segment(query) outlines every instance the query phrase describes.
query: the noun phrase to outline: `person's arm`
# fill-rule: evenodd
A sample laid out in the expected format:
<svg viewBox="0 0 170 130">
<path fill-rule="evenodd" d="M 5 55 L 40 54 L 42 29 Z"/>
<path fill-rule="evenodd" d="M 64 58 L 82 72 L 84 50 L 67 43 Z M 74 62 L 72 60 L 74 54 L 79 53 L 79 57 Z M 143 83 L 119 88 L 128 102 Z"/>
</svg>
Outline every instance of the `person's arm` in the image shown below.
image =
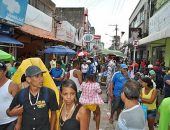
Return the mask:
<svg viewBox="0 0 170 130">
<path fill-rule="evenodd" d="M 52 78 L 58 81 L 62 81 L 64 78 L 65 77 L 61 77 L 57 78 Z"/>
<path fill-rule="evenodd" d="M 109 84 L 109 89 L 108 87 L 109 91 L 109 95 L 112 99 L 114 96 L 114 91 L 113 93 L 114 89 L 114 85 L 116 81 L 117 75 L 117 73 L 114 73 Z"/>
<path fill-rule="evenodd" d="M 82 73 L 79 69 L 77 72 L 77 77 L 79 81 L 80 84 L 82 84 Z"/>
<path fill-rule="evenodd" d="M 22 115 L 23 111 L 23 106 L 18 105 L 13 108 L 11 109 L 8 108 L 6 112 L 8 116 L 11 116 L 9 117 L 14 116 L 18 116 Z"/>
<path fill-rule="evenodd" d="M 8 90 L 10 94 L 14 97 L 20 90 L 19 86 L 16 84 L 12 82 L 11 82 L 9 86 L 9 90 Z"/>
<path fill-rule="evenodd" d="M 15 125 L 14 130 L 20 130 L 21 129 L 22 117 L 23 116 L 18 116 L 17 121 Z"/>
<path fill-rule="evenodd" d="M 56 123 L 57 119 L 56 115 L 56 111 L 51 111 L 51 115 L 50 124 L 50 130 L 56 130 Z"/>
<path fill-rule="evenodd" d="M 77 115 L 77 117 L 80 123 L 80 130 L 89 130 L 89 117 L 90 119 L 89 115 L 90 117 L 88 110 L 82 106 L 79 111 Z"/>
<path fill-rule="evenodd" d="M 14 130 L 20 130 L 22 121 L 23 105 L 22 107 L 19 103 L 19 93 L 17 93 L 14 97 L 9 107 L 6 112 L 8 116 L 11 116 L 9 117 L 14 116 L 18 116 L 17 122 L 15 126 Z"/>
<path fill-rule="evenodd" d="M 111 81 L 109 84 L 109 89 L 108 87 L 109 92 L 108 90 L 109 93 L 108 93 L 111 98 L 113 98 L 113 91 L 114 85 Z"/>
<path fill-rule="evenodd" d="M 48 106 L 51 111 L 51 117 L 50 122 L 51 130 L 55 130 L 56 128 L 56 121 L 57 119 L 56 114 L 56 110 L 59 110 L 59 106 L 58 105 L 56 96 L 55 92 L 51 89 L 49 89 L 49 97 L 50 95 L 49 99 L 49 103 L 47 104 L 50 106 Z"/>
<path fill-rule="evenodd" d="M 6 112 L 8 116 L 18 116 L 22 115 L 23 111 L 23 106 L 21 106 L 19 96 L 20 98 L 19 94 L 20 96 L 20 93 L 17 93 L 14 97 L 9 107 Z"/>
<path fill-rule="evenodd" d="M 58 78 L 53 78 L 58 81 L 62 81 L 63 80 L 65 76 L 65 72 L 63 68 L 62 71 L 62 73 L 60 77 Z"/>
<path fill-rule="evenodd" d="M 142 98 L 142 102 L 145 103 L 152 104 L 156 98 L 157 97 L 157 93 L 156 88 L 152 93 L 151 98 L 150 99 L 146 99 Z"/>
</svg>

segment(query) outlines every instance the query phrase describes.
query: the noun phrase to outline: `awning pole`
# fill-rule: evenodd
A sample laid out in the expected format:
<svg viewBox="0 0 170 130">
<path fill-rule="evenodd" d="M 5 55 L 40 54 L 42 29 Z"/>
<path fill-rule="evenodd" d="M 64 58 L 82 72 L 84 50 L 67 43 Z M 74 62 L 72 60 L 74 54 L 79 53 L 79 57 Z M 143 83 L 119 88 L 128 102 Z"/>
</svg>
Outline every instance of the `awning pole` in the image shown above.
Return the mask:
<svg viewBox="0 0 170 130">
<path fill-rule="evenodd" d="M 135 58 L 136 56 L 135 57 L 136 53 L 136 46 L 134 46 L 133 61 L 133 77 L 135 74 L 134 70 L 135 72 L 135 62 L 136 62 Z"/>
</svg>

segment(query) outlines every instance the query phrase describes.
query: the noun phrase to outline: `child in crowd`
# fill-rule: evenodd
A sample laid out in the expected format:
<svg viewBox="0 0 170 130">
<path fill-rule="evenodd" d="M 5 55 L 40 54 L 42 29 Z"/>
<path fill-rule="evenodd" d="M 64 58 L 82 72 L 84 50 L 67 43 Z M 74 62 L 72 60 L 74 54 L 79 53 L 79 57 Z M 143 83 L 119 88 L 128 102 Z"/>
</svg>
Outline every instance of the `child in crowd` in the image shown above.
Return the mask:
<svg viewBox="0 0 170 130">
<path fill-rule="evenodd" d="M 85 105 L 85 106 L 89 111 L 89 115 L 92 110 L 94 113 L 94 118 L 96 121 L 96 130 L 99 130 L 100 120 L 100 109 L 99 104 L 103 104 L 104 103 L 102 99 L 99 94 L 103 93 L 102 92 L 102 89 L 101 91 L 99 83 L 96 82 L 95 76 L 96 75 L 92 74 L 88 76 L 87 75 L 87 80 L 81 84 L 80 88 L 82 92 L 81 96 L 80 97 L 79 102 L 84 105 Z M 90 118 L 89 121 L 90 123 Z"/>
</svg>

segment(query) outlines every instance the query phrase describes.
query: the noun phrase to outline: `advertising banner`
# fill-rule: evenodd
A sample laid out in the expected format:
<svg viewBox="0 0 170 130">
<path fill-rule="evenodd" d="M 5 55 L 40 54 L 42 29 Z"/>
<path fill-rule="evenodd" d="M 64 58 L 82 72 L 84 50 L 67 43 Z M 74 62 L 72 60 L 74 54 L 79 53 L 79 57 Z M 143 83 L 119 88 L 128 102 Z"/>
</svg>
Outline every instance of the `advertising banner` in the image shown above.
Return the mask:
<svg viewBox="0 0 170 130">
<path fill-rule="evenodd" d="M 25 20 L 25 16 L 27 8 L 27 0 L 0 0 L 0 18 L 3 19 L 7 20 L 7 23 L 9 20 L 9 22 L 14 24 L 15 25 L 23 25 Z"/>
<path fill-rule="evenodd" d="M 25 23 L 32 26 L 45 30 L 51 32 L 52 30 L 52 17 L 49 16 L 43 12 L 28 4 L 27 10 L 26 13 Z"/>
<path fill-rule="evenodd" d="M 137 40 L 137 42 L 140 38 L 141 40 L 141 32 L 142 32 L 141 28 L 130 28 L 129 31 L 129 42 L 133 44 L 133 41 Z"/>
<path fill-rule="evenodd" d="M 70 23 L 66 21 L 62 21 L 62 23 L 61 24 L 57 24 L 57 28 L 56 37 L 57 39 L 66 41 L 71 43 L 75 43 L 75 40 L 76 28 L 70 24 Z"/>
</svg>

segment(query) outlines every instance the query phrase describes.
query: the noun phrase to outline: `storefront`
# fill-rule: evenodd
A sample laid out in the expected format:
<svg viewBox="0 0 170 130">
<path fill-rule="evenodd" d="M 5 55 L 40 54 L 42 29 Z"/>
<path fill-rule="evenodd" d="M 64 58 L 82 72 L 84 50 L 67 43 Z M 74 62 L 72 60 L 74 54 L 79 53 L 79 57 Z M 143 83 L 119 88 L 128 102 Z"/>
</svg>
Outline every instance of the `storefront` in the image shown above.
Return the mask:
<svg viewBox="0 0 170 130">
<path fill-rule="evenodd" d="M 17 57 L 17 49 L 18 47 L 21 48 L 25 45 L 24 44 L 18 41 L 14 36 L 14 27 L 17 26 L 22 26 L 24 24 L 26 11 L 27 9 L 27 0 L 10 1 L 6 1 L 2 0 L 4 1 L 0 1 L 0 35 L 0 48 L 5 51 L 10 53 L 16 57 Z"/>
<path fill-rule="evenodd" d="M 55 37 L 53 32 L 51 32 L 38 28 L 26 24 L 21 27 L 17 28 L 16 27 L 15 38 L 16 36 L 18 40 L 24 43 L 24 48 L 20 49 L 19 48 L 18 57 L 20 58 L 37 57 L 37 56 L 42 58 L 43 60 L 44 58 L 44 52 L 43 54 L 44 49 L 50 46 L 58 45 L 60 42 L 62 45 L 62 41 L 58 41 Z"/>
</svg>

